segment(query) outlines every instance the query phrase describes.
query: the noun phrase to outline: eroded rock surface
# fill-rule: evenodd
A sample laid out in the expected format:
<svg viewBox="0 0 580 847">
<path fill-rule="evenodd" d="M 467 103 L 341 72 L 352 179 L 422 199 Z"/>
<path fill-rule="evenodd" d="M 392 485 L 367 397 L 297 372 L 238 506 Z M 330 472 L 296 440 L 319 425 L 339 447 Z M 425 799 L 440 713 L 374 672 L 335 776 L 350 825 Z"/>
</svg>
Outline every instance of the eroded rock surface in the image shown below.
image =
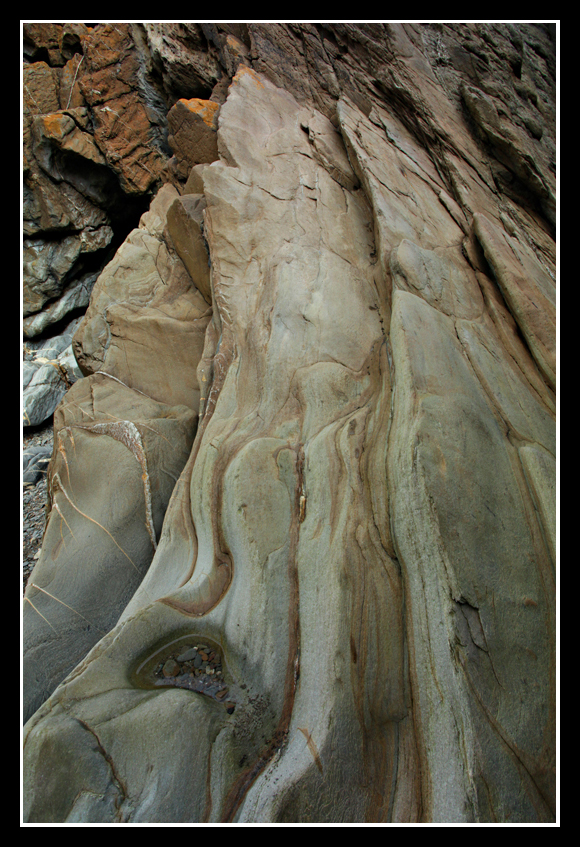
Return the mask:
<svg viewBox="0 0 580 847">
<path fill-rule="evenodd" d="M 55 447 L 49 471 L 50 515 L 40 559 L 29 581 L 25 602 L 25 819 L 30 822 L 231 823 L 552 822 L 556 815 L 555 595 L 556 565 L 555 310 L 553 42 L 549 28 L 530 25 L 174 24 L 102 30 L 107 48 L 133 62 L 148 49 L 152 65 L 142 64 L 138 95 L 147 100 L 156 71 L 177 102 L 168 116 L 175 153 L 151 206 L 100 275 L 73 346 L 84 373 L 55 412 Z M 46 55 L 78 36 L 30 31 L 28 53 Z M 126 156 L 114 165 L 127 187 L 137 172 Z M 110 162 L 116 135 L 94 136 Z M 57 65 L 41 75 L 49 98 Z M 197 123 L 213 147 L 192 132 Z M 101 90 L 114 87 L 103 72 Z"/>
</svg>

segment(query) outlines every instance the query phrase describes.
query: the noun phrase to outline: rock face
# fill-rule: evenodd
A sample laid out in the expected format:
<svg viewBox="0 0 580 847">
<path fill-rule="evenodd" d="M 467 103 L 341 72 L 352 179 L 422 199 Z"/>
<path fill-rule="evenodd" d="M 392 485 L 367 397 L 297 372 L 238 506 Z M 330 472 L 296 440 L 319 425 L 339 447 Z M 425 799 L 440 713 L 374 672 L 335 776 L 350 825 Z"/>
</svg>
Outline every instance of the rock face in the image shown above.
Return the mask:
<svg viewBox="0 0 580 847">
<path fill-rule="evenodd" d="M 40 557 L 27 585 L 24 616 L 24 807 L 26 822 L 232 823 L 550 822 L 556 819 L 555 230 L 555 34 L 548 25 L 234 24 L 122 24 L 95 27 L 81 88 L 91 109 L 100 108 L 93 142 L 126 195 L 156 191 L 149 208 L 101 272 L 71 346 L 83 374 L 55 411 L 55 445 L 49 471 L 48 522 Z M 132 122 L 137 161 L 151 164 L 151 182 L 102 116 L 102 102 L 144 111 L 151 123 Z M 61 55 L 76 35 L 63 24 L 28 32 L 27 55 Z M 151 122 L 163 95 L 167 106 L 163 119 L 174 156 L 161 162 Z M 48 91 L 62 69 L 55 61 L 39 75 Z"/>
</svg>

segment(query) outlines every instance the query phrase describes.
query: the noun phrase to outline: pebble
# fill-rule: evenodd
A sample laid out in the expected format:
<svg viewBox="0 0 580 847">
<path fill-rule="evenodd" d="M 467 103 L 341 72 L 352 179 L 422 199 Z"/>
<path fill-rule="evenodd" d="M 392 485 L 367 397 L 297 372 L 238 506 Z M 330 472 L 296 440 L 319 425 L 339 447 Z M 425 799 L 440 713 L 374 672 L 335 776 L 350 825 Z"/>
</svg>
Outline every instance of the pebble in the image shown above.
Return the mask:
<svg viewBox="0 0 580 847">
<path fill-rule="evenodd" d="M 46 520 L 47 484 L 44 472 L 36 484 L 24 484 L 23 489 L 23 510 L 22 531 L 23 553 L 23 590 L 25 589 L 32 570 L 39 556 Z M 53 435 L 53 422 L 52 416 L 47 422 L 39 427 L 24 427 L 22 436 L 23 448 L 23 453 L 30 448 L 46 448 L 52 451 Z"/>
<path fill-rule="evenodd" d="M 205 645 L 184 645 L 180 652 L 175 652 L 158 664 L 154 673 L 159 680 L 157 684 L 172 685 L 201 693 L 223 702 L 228 692 L 223 676 L 220 656 L 212 649 Z M 229 701 L 224 703 L 228 713 L 232 713 L 235 704 Z"/>
<path fill-rule="evenodd" d="M 179 674 L 181 669 L 178 663 L 174 659 L 169 659 L 164 663 L 162 671 L 164 677 L 173 677 Z"/>
<path fill-rule="evenodd" d="M 194 647 L 192 647 L 187 649 L 182 653 L 175 659 L 179 662 L 184 662 L 189 661 L 196 658 L 197 654 L 197 649 Z"/>
</svg>

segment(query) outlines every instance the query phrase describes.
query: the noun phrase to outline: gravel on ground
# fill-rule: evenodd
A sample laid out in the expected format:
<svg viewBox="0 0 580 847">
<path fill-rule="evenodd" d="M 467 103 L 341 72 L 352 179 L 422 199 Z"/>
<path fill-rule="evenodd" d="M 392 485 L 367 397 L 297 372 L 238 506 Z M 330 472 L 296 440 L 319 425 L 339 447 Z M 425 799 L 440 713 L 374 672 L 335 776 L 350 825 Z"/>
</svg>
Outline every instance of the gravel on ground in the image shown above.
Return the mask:
<svg viewBox="0 0 580 847">
<path fill-rule="evenodd" d="M 45 473 L 36 485 L 23 485 L 23 511 L 22 530 L 23 552 L 23 592 L 39 555 L 46 524 L 47 483 Z M 32 446 L 53 446 L 53 421 L 52 417 L 37 427 L 24 427 L 23 432 L 23 451 Z"/>
</svg>

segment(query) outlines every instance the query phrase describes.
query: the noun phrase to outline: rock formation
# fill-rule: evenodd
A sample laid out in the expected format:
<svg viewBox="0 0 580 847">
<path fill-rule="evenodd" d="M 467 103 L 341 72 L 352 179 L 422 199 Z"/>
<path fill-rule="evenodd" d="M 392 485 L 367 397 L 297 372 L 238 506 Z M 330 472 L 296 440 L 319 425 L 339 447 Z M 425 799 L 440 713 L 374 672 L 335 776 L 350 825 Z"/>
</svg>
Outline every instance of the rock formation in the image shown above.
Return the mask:
<svg viewBox="0 0 580 847">
<path fill-rule="evenodd" d="M 551 822 L 556 818 L 556 592 L 555 441 L 556 337 L 555 26 L 548 24 L 27 24 L 24 30 L 25 186 L 25 335 L 41 334 L 70 292 L 83 284 L 91 298 L 71 342 L 81 374 L 55 409 L 46 535 L 24 602 L 24 807 L 26 822 L 230 823 Z"/>
</svg>

